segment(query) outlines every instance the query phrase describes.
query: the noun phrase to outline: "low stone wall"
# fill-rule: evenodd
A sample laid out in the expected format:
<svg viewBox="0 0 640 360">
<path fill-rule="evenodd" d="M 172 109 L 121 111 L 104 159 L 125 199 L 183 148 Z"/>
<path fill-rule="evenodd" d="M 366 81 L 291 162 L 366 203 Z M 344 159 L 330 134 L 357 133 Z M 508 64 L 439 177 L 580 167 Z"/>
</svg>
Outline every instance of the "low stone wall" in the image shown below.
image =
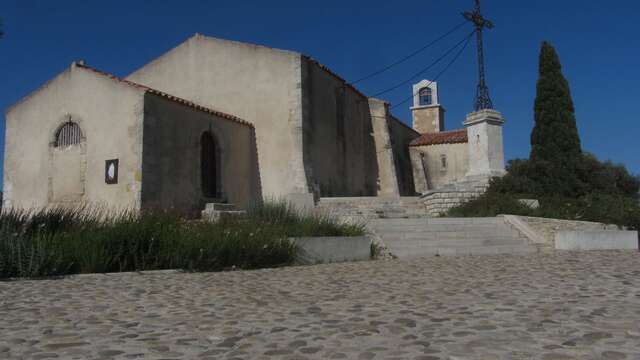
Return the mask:
<svg viewBox="0 0 640 360">
<path fill-rule="evenodd" d="M 306 265 L 325 263 L 371 260 L 371 240 L 366 236 L 359 236 L 357 237 L 312 237 L 290 238 L 291 241 L 298 246 L 299 251 L 296 263 Z"/>
<path fill-rule="evenodd" d="M 481 195 L 482 191 L 472 190 L 437 190 L 429 193 L 424 196 L 423 199 L 429 216 L 435 217 L 445 213 L 450 209 L 469 201 Z"/>
<path fill-rule="evenodd" d="M 638 231 L 613 231 L 601 230 L 599 231 L 558 231 L 555 235 L 555 248 L 559 250 L 638 250 Z"/>
<path fill-rule="evenodd" d="M 447 212 L 452 208 L 460 205 L 482 195 L 489 186 L 489 178 L 484 176 L 474 176 L 472 177 L 467 177 L 461 181 L 450 184 L 442 188 L 431 190 L 424 194 L 422 198 L 426 207 L 428 215 L 432 217 L 436 217 Z"/>
<path fill-rule="evenodd" d="M 561 231 L 589 231 L 612 230 L 619 230 L 618 226 L 599 223 L 582 221 L 564 220 L 544 218 L 533 217 L 517 216 L 516 218 L 523 222 L 527 226 L 537 234 L 539 239 L 544 242 L 545 245 L 554 246 L 555 234 Z"/>
</svg>

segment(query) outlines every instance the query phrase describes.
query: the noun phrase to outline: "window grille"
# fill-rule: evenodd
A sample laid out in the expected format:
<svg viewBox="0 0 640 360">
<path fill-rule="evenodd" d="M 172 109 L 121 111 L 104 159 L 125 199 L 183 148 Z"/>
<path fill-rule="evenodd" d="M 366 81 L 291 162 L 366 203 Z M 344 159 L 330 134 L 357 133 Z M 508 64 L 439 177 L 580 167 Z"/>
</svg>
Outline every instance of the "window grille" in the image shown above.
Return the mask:
<svg viewBox="0 0 640 360">
<path fill-rule="evenodd" d="M 56 135 L 55 144 L 56 147 L 66 147 L 79 144 L 83 141 L 83 135 L 79 125 L 73 122 L 68 122 L 59 129 Z"/>
</svg>

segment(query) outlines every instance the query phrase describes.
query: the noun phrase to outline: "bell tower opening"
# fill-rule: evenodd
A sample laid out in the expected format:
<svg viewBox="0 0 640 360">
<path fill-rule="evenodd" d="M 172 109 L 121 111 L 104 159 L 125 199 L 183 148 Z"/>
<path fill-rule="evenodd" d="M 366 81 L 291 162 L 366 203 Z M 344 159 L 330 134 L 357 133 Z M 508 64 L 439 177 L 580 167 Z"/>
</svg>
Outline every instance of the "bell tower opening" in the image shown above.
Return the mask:
<svg viewBox="0 0 640 360">
<path fill-rule="evenodd" d="M 445 131 L 444 122 L 444 108 L 440 105 L 438 97 L 438 85 L 436 81 L 423 80 L 413 86 L 414 101 L 412 108 L 413 128 L 420 133 L 430 133 Z"/>
</svg>

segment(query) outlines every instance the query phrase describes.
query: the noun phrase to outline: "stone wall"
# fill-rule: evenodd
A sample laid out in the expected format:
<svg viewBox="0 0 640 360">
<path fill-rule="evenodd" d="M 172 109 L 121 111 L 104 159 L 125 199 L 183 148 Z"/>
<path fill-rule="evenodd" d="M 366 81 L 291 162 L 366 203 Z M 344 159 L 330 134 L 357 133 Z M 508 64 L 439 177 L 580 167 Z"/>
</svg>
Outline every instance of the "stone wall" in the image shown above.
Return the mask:
<svg viewBox="0 0 640 360">
<path fill-rule="evenodd" d="M 374 139 L 371 135 L 374 131 L 367 98 L 348 85 L 341 79 L 326 70 L 312 59 L 302 56 L 302 112 L 303 116 L 302 139 L 305 171 L 309 185 L 315 194 L 320 197 L 355 196 L 375 196 L 377 192 L 378 167 Z M 277 138 L 281 135 L 270 131 L 267 136 Z M 276 163 L 267 166 L 278 166 Z"/>
<path fill-rule="evenodd" d="M 464 190 L 466 189 L 453 189 L 451 190 L 440 190 L 432 191 L 423 196 L 423 199 L 429 216 L 439 216 L 445 213 L 452 208 L 460 205 L 481 195 L 483 191 L 472 189 Z"/>
<path fill-rule="evenodd" d="M 466 177 L 464 180 L 449 184 L 441 188 L 429 191 L 422 196 L 423 201 L 430 216 L 438 216 L 445 213 L 450 209 L 469 201 L 483 194 L 489 186 L 489 178 L 485 177 Z"/>
</svg>

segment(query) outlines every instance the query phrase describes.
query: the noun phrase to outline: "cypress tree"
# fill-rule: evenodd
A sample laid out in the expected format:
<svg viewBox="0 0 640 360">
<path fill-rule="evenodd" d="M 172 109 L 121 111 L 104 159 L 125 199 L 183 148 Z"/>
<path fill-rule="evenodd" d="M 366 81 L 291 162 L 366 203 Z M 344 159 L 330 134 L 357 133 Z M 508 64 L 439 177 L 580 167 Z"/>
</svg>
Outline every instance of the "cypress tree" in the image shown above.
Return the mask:
<svg viewBox="0 0 640 360">
<path fill-rule="evenodd" d="M 563 75 L 559 58 L 553 46 L 544 41 L 540 52 L 539 77 L 534 108 L 535 116 L 535 125 L 531 135 L 531 148 L 530 159 L 533 167 L 538 175 L 536 180 L 541 183 L 544 193 L 561 193 L 567 195 L 573 195 L 578 189 L 577 170 L 580 166 L 582 158 L 581 145 L 576 124 L 575 111 L 568 82 Z"/>
<path fill-rule="evenodd" d="M 537 93 L 535 101 L 535 126 L 531 135 L 531 150 L 530 159 L 535 162 L 540 160 L 562 166 L 573 166 L 581 160 L 581 146 L 576 124 L 575 112 L 568 82 L 563 75 L 559 58 L 554 48 L 548 42 L 544 42 L 540 53 L 539 74 L 539 79 L 537 83 Z"/>
</svg>

